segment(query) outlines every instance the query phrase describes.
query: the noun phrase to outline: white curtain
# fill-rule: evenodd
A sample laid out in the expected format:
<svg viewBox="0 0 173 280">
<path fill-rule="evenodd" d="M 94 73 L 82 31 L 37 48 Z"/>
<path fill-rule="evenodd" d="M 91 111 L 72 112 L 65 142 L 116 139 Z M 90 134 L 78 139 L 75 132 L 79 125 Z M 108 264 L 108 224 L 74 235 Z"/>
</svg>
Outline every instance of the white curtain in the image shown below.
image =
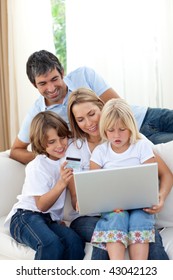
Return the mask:
<svg viewBox="0 0 173 280">
<path fill-rule="evenodd" d="M 67 64 L 67 72 L 84 65 L 92 67 L 100 73 L 120 95 L 130 103 L 155 107 L 162 107 L 173 108 L 173 79 L 172 75 L 173 71 L 173 0 L 105 0 L 66 0 Z"/>
<path fill-rule="evenodd" d="M 9 109 L 11 129 L 11 143 L 12 143 L 17 134 L 22 121 L 30 107 L 38 96 L 38 92 L 30 83 L 26 74 L 26 62 L 28 58 L 33 52 L 44 49 L 55 53 L 53 38 L 51 8 L 50 0 L 8 0 L 8 31 L 9 46 L 8 50 L 9 54 L 9 72 L 10 100 Z"/>
</svg>

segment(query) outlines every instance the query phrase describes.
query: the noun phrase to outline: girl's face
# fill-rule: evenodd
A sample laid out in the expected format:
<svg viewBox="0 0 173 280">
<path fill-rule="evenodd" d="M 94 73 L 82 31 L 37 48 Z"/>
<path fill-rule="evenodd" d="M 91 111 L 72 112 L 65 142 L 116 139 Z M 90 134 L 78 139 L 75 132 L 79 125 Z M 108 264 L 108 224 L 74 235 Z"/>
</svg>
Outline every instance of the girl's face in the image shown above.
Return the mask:
<svg viewBox="0 0 173 280">
<path fill-rule="evenodd" d="M 125 127 L 121 120 L 119 119 L 115 124 L 114 126 L 108 128 L 106 131 L 107 138 L 110 143 L 113 150 L 118 153 L 121 153 L 127 150 L 130 145 L 130 139 L 131 133 L 129 129 Z"/>
<path fill-rule="evenodd" d="M 47 144 L 46 151 L 49 155 L 49 158 L 53 160 L 56 160 L 61 158 L 64 157 L 65 153 L 67 149 L 68 143 L 68 138 L 64 136 L 65 137 L 60 137 L 57 135 L 57 131 L 53 128 L 50 128 L 47 132 Z"/>
<path fill-rule="evenodd" d="M 84 102 L 86 103 L 75 104 L 72 109 L 73 114 L 75 118 L 77 124 L 82 131 L 86 133 L 90 136 L 97 136 L 100 134 L 99 131 L 99 123 L 101 112 L 100 108 L 98 106 L 91 102 Z"/>
</svg>

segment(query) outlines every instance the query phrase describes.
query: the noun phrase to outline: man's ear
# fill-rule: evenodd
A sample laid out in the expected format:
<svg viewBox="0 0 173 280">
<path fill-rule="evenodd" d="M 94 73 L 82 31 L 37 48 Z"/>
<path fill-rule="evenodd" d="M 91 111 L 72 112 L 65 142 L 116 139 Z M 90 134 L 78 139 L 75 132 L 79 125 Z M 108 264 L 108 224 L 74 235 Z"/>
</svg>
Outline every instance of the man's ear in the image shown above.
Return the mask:
<svg viewBox="0 0 173 280">
<path fill-rule="evenodd" d="M 36 84 L 34 83 L 31 84 L 36 88 L 37 88 Z"/>
<path fill-rule="evenodd" d="M 64 69 L 62 69 L 61 74 L 62 79 L 63 78 L 65 74 L 64 73 Z"/>
</svg>

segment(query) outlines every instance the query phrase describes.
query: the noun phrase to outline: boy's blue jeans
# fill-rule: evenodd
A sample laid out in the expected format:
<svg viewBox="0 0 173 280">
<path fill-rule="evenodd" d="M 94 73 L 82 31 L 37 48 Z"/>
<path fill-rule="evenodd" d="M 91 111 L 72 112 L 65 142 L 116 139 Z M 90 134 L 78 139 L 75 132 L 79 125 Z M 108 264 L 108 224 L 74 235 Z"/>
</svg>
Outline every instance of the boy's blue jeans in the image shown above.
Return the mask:
<svg viewBox="0 0 173 280">
<path fill-rule="evenodd" d="M 155 144 L 164 143 L 168 142 L 173 140 L 173 110 L 157 108 L 148 108 L 147 112 L 141 127 L 140 132 L 146 136 L 149 140 Z"/>
<path fill-rule="evenodd" d="M 18 209 L 16 213 L 12 217 L 10 225 L 10 232 L 13 238 L 18 242 L 26 245 L 30 247 L 36 251 L 35 258 L 37 260 L 78 260 L 84 258 L 84 243 L 77 233 L 70 228 L 59 222 L 52 221 L 52 220 L 49 214 L 44 214 L 39 212 L 35 212 L 27 210 Z"/>
<path fill-rule="evenodd" d="M 84 242 L 90 242 L 95 226 L 98 221 L 100 217 L 96 216 L 81 216 L 73 221 L 70 226 L 73 230 L 77 232 L 79 236 L 83 239 Z M 155 242 L 153 242 L 149 243 L 149 255 L 148 259 L 151 260 L 169 260 L 168 256 L 165 251 L 163 246 L 161 237 L 158 231 L 155 228 Z M 108 260 L 109 258 L 106 250 L 101 249 L 96 247 L 93 247 L 92 258 L 92 260 Z"/>
</svg>

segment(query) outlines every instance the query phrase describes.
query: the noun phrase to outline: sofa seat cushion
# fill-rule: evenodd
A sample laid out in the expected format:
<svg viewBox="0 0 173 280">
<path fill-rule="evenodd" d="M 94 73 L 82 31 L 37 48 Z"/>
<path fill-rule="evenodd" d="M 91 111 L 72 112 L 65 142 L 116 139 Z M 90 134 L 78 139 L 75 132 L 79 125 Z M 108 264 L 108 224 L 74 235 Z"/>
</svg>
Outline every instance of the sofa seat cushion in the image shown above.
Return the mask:
<svg viewBox="0 0 173 280">
<path fill-rule="evenodd" d="M 6 216 L 2 216 L 4 217 L 0 217 L 0 259 L 9 260 L 7 259 L 20 260 L 33 260 L 35 255 L 35 251 L 29 247 L 25 245 L 19 243 L 14 240 L 11 236 L 9 230 L 4 227 L 4 223 Z M 89 259 L 91 258 L 92 250 L 92 245 L 88 243 L 86 243 L 85 250 L 85 258 L 83 259 Z"/>
<path fill-rule="evenodd" d="M 34 259 L 35 251 L 33 250 L 29 247 L 21 244 L 17 242 L 10 236 L 10 232 L 6 229 L 4 227 L 5 216 L 4 216 L 0 218 L 0 255 L 4 255 L 4 259 L 27 260 L 32 260 Z"/>
<path fill-rule="evenodd" d="M 167 253 L 170 260 L 173 260 L 173 227 L 168 227 L 170 228 L 165 228 L 160 232 L 165 250 Z"/>
</svg>

